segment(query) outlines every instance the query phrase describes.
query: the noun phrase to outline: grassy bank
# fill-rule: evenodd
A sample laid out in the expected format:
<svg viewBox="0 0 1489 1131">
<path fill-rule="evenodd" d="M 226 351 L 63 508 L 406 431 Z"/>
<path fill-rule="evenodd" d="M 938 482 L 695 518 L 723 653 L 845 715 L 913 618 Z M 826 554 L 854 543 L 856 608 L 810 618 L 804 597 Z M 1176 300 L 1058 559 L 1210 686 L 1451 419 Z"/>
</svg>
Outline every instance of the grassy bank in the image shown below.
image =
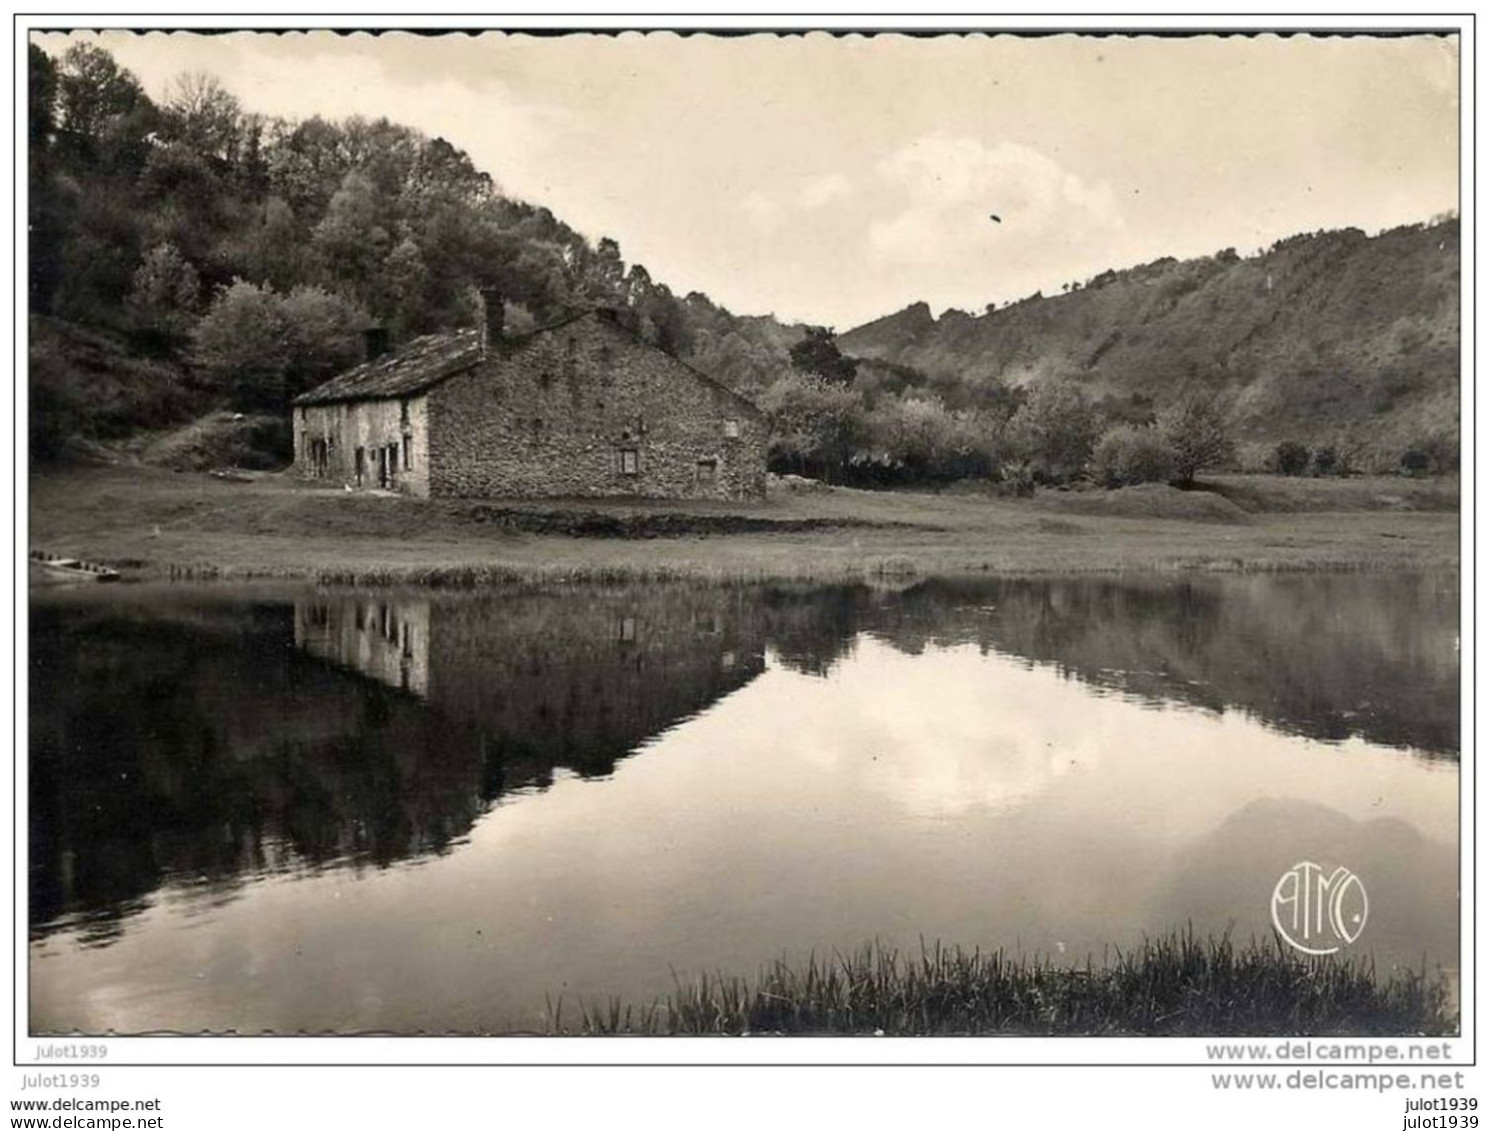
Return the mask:
<svg viewBox="0 0 1489 1131">
<path fill-rule="evenodd" d="M 1032 1035 L 1036 1036 L 1369 1035 L 1451 1035 L 1458 1030 L 1445 979 L 1408 972 L 1380 976 L 1368 961 L 1301 958 L 1273 943 L 1234 946 L 1228 937 L 1198 939 L 1190 932 L 1177 932 L 1075 969 L 1041 960 L 932 944 L 911 957 L 876 945 L 830 959 L 811 958 L 802 966 L 780 961 L 751 980 L 717 974 L 682 984 L 664 1000 L 646 1004 L 549 1002 L 549 1031 L 554 1034 L 731 1035 Z"/>
<path fill-rule="evenodd" d="M 1048 492 L 1024 501 L 979 495 L 857 491 L 779 492 L 760 504 L 614 501 L 535 502 L 414 499 L 305 485 L 279 473 L 246 481 L 137 466 L 79 467 L 30 477 L 30 546 L 121 565 L 131 577 L 297 578 L 343 584 L 486 585 L 512 581 L 844 579 L 966 574 L 1157 570 L 1421 569 L 1455 565 L 1459 554 L 1456 486 L 1401 479 L 1295 482 L 1250 476 L 1217 481 L 1203 494 L 1156 486 L 1116 492 Z"/>
</svg>

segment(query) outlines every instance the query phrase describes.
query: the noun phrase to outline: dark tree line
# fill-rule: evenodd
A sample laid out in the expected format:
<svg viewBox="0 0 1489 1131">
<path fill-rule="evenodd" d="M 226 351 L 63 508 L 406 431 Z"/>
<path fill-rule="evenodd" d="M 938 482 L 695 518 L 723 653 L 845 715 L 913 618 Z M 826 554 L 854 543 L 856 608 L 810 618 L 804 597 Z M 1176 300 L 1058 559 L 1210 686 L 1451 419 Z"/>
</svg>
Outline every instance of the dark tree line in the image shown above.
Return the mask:
<svg viewBox="0 0 1489 1131">
<path fill-rule="evenodd" d="M 614 304 L 643 337 L 750 392 L 785 361 L 785 343 L 696 293 L 680 299 L 639 264 L 626 264 L 614 239 L 590 241 L 542 207 L 509 197 L 457 147 L 384 119 L 286 121 L 249 112 L 211 74 L 183 73 L 158 102 L 102 48 L 78 44 L 56 60 L 32 43 L 29 49 L 30 310 L 75 324 L 129 335 L 133 349 L 188 365 L 240 407 L 272 410 L 357 355 L 366 325 L 385 325 L 396 340 L 472 323 L 476 289 L 493 286 L 507 296 L 516 325 L 533 325 L 584 305 Z"/>
</svg>

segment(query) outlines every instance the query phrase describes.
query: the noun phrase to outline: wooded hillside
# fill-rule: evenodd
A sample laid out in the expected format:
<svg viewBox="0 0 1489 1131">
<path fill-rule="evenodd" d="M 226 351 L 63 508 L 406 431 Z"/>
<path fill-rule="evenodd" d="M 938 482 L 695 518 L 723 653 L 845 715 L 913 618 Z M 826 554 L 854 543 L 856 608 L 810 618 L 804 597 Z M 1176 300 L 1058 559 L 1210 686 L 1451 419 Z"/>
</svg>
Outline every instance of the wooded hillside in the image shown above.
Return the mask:
<svg viewBox="0 0 1489 1131">
<path fill-rule="evenodd" d="M 1354 229 L 1286 238 L 1259 256 L 1242 259 L 1232 251 L 1184 262 L 1166 259 L 1125 271 L 1108 271 L 1059 295 L 1036 296 L 975 315 L 950 310 L 937 320 L 922 302 L 841 335 L 836 344 L 846 354 L 918 369 L 938 387 L 1026 386 L 1066 380 L 1083 388 L 1109 417 L 1142 419 L 1182 396 L 1214 399 L 1241 443 L 1352 443 L 1390 457 L 1424 433 L 1457 433 L 1459 397 L 1459 225 L 1456 218 L 1391 230 L 1371 239 Z"/>
<path fill-rule="evenodd" d="M 35 454 L 46 458 L 73 436 L 113 436 L 129 423 L 157 428 L 222 402 L 246 411 L 281 412 L 292 396 L 360 358 L 367 326 L 385 326 L 395 343 L 421 333 L 474 324 L 476 288 L 497 287 L 509 300 L 509 324 L 520 329 L 596 302 L 624 308 L 640 334 L 740 390 L 758 393 L 801 331 L 765 318 L 738 318 L 699 293 L 677 297 L 640 264 L 627 264 L 615 239 L 589 240 L 539 205 L 511 198 L 458 147 L 384 119 L 289 121 L 251 113 L 210 74 L 183 73 L 160 102 L 102 49 L 79 44 L 55 59 L 33 44 L 29 51 L 30 308 L 34 341 L 32 377 Z M 95 412 L 99 380 L 110 387 L 106 414 Z"/>
</svg>

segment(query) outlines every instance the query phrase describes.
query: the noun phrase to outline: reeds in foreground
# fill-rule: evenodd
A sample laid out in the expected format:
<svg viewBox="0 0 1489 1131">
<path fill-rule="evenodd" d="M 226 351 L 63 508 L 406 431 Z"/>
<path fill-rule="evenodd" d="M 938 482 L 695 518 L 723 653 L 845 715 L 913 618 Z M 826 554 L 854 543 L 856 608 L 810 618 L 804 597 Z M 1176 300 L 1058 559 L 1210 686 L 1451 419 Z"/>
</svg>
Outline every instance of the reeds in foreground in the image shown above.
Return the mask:
<svg viewBox="0 0 1489 1131">
<path fill-rule="evenodd" d="M 1103 962 L 1071 967 L 1040 958 L 922 943 L 918 957 L 876 944 L 828 959 L 811 956 L 803 966 L 779 960 L 753 980 L 716 973 L 678 984 L 671 996 L 637 1007 L 617 999 L 579 1004 L 566 1020 L 562 1001 L 548 1010 L 550 1033 L 665 1035 L 831 1034 L 842 1035 L 1346 1035 L 1449 1035 L 1458 1031 L 1445 978 L 1407 970 L 1380 977 L 1370 959 L 1304 958 L 1275 941 L 1236 947 L 1228 936 L 1199 938 L 1189 929 L 1146 941 L 1134 950 L 1111 950 Z"/>
</svg>

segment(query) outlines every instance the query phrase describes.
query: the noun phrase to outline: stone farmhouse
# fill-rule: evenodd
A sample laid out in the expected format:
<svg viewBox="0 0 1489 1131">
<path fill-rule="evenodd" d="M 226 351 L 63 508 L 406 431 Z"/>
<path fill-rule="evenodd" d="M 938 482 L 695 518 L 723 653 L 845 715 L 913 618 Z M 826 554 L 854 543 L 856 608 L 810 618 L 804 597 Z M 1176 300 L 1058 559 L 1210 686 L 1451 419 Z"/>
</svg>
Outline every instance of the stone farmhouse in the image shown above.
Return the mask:
<svg viewBox="0 0 1489 1131">
<path fill-rule="evenodd" d="M 755 499 L 764 497 L 767 432 L 762 414 L 751 402 L 635 335 L 608 309 L 579 313 L 520 337 L 503 336 L 503 302 L 487 293 L 482 327 L 418 338 L 396 352 L 376 354 L 378 336 L 369 334 L 369 361 L 294 399 L 292 408 L 296 475 L 355 487 L 382 487 L 421 497 L 621 497 Z"/>
</svg>

